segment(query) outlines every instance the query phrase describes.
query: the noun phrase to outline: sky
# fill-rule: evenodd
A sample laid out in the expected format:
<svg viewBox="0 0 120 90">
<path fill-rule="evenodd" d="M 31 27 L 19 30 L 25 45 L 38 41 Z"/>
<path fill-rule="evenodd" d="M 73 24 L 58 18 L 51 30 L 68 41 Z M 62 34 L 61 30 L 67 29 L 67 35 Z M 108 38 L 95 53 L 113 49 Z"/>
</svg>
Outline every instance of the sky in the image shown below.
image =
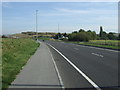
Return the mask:
<svg viewBox="0 0 120 90">
<path fill-rule="evenodd" d="M 19 33 L 27 31 L 35 31 L 36 21 L 36 10 L 38 10 L 38 31 L 41 32 L 58 32 L 64 33 L 65 32 L 70 33 L 74 31 L 79 31 L 77 30 L 82 29 L 96 31 L 96 33 L 99 33 L 99 27 L 102 26 L 105 32 L 118 32 L 118 3 L 116 2 L 3 2 L 2 5 L 2 34 L 10 34 Z M 59 25 L 59 31 L 58 30 L 58 23 Z"/>
</svg>

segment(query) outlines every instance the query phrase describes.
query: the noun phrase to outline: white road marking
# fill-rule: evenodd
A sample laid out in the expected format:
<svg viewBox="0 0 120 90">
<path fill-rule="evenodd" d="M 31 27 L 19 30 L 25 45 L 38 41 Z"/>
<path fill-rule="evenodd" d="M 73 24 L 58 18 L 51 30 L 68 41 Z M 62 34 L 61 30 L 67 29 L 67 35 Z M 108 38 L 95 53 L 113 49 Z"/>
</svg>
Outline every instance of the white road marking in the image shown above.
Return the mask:
<svg viewBox="0 0 120 90">
<path fill-rule="evenodd" d="M 80 50 L 78 48 L 74 48 L 76 50 Z"/>
<path fill-rule="evenodd" d="M 74 65 L 76 64 L 74 64 L 66 57 L 64 55 L 51 45 L 49 44 L 47 44 L 51 47 L 57 52 L 70 64 L 83 76 L 92 86 L 98 90 L 101 90 L 99 86 L 96 84 L 86 75 L 76 66 Z"/>
<path fill-rule="evenodd" d="M 116 52 L 120 52 L 120 51 L 115 50 L 105 49 L 97 47 L 87 46 L 81 45 L 71 44 L 74 45 L 84 47 L 92 48 L 97 49 L 110 51 Z"/>
<path fill-rule="evenodd" d="M 61 77 L 58 69 L 54 59 L 52 53 L 51 53 L 49 48 L 47 47 L 48 48 L 51 55 L 52 60 L 55 67 L 55 69 L 57 73 L 60 83 L 62 87 L 62 90 L 65 90 L 65 88 Z"/>
<path fill-rule="evenodd" d="M 104 57 L 105 56 L 95 53 L 90 53 L 92 54 L 100 57 Z"/>
</svg>

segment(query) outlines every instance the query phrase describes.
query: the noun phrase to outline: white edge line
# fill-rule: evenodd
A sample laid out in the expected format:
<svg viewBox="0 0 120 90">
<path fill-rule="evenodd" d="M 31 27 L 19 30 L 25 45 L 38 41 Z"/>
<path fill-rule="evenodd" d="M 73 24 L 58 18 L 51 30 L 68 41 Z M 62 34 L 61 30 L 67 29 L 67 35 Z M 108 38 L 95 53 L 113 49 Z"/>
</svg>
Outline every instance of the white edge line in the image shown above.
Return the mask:
<svg viewBox="0 0 120 90">
<path fill-rule="evenodd" d="M 57 73 L 60 83 L 62 87 L 62 90 L 64 90 L 64 88 L 65 88 L 61 77 L 59 71 L 55 62 L 52 54 L 51 53 L 49 48 L 47 47 L 50 53 L 53 63 L 55 67 L 55 69 Z"/>
<path fill-rule="evenodd" d="M 99 86 L 97 85 L 86 75 L 76 66 L 67 58 L 60 52 L 55 48 L 51 45 L 49 44 L 47 44 L 60 54 L 63 58 L 67 60 L 67 62 L 71 64 L 83 77 L 95 88 L 98 90 L 101 90 Z"/>
</svg>

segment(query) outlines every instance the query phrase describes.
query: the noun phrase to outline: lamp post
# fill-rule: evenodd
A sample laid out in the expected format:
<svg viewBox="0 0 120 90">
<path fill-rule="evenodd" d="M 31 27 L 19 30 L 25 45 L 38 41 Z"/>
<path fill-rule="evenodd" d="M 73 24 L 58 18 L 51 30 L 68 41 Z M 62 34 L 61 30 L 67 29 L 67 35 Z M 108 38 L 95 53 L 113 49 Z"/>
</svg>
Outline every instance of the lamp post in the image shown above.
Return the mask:
<svg viewBox="0 0 120 90">
<path fill-rule="evenodd" d="M 58 41 L 59 39 L 59 23 L 58 25 Z"/>
<path fill-rule="evenodd" d="M 38 19 L 37 21 L 38 17 L 37 14 L 38 16 L 38 10 L 36 10 L 36 38 L 38 42 Z"/>
</svg>

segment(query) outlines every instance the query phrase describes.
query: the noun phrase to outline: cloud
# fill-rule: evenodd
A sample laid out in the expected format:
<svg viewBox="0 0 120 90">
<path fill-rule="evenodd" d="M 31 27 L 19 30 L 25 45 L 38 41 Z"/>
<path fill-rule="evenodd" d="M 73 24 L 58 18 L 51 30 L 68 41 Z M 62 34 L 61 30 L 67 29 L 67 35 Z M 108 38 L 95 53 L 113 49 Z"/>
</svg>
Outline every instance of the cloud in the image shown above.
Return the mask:
<svg viewBox="0 0 120 90">
<path fill-rule="evenodd" d="M 81 9 L 83 10 L 78 9 L 74 9 L 64 8 L 52 8 L 54 9 L 50 12 L 47 12 L 41 13 L 38 15 L 45 17 L 45 16 L 49 17 L 53 17 L 51 18 L 56 17 L 58 18 L 59 17 L 65 18 L 67 20 L 68 18 L 75 19 L 75 20 L 78 19 L 82 20 L 80 18 L 83 18 L 84 20 L 85 22 L 86 20 L 91 18 L 91 20 L 95 20 L 93 19 L 100 21 L 102 20 L 103 22 L 103 19 L 110 21 L 112 17 L 113 20 L 117 18 L 118 14 L 118 10 L 103 9 L 88 9 L 90 10 L 86 9 L 88 10 Z M 110 17 L 110 20 L 107 18 Z M 76 18 L 77 16 L 78 18 Z"/>
<path fill-rule="evenodd" d="M 84 13 L 82 14 L 90 13 L 90 11 L 80 10 L 71 9 L 61 8 L 56 8 L 56 10 L 61 12 L 68 13 Z"/>
<path fill-rule="evenodd" d="M 79 14 L 117 14 L 118 10 L 113 10 L 107 9 L 109 10 L 105 9 L 104 10 L 100 9 L 95 9 L 83 10 L 73 9 L 61 8 L 57 8 L 54 10 L 58 10 L 57 11 L 62 13 L 66 13 Z"/>
<path fill-rule="evenodd" d="M 40 16 L 66 16 L 68 14 L 54 12 L 52 13 L 44 13 L 38 15 Z"/>
<path fill-rule="evenodd" d="M 41 16 L 69 16 L 75 14 L 79 14 L 77 15 L 82 14 L 87 14 L 91 12 L 92 11 L 79 10 L 70 9 L 64 8 L 56 8 L 51 12 L 50 12 L 39 14 Z"/>
<path fill-rule="evenodd" d="M 8 2 L 3 2 L 2 5 L 3 8 L 12 8 L 12 5 Z"/>
</svg>

